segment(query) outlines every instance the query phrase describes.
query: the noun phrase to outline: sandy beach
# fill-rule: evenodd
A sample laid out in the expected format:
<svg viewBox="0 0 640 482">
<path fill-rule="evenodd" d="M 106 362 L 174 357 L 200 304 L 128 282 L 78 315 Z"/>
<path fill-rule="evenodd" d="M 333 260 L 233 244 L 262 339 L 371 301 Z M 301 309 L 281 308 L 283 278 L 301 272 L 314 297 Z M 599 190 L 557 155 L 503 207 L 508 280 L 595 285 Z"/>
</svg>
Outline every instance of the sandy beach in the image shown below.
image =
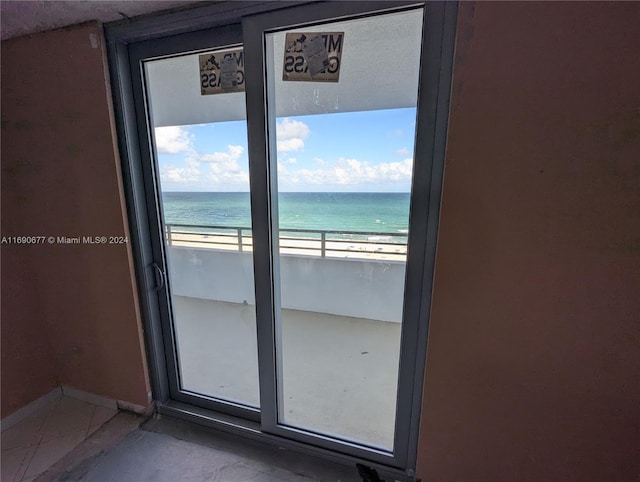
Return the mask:
<svg viewBox="0 0 640 482">
<path fill-rule="evenodd" d="M 325 245 L 325 257 L 336 258 L 363 259 L 373 259 L 395 261 L 406 261 L 406 245 L 398 244 L 390 244 L 349 240 L 326 240 Z M 172 232 L 168 245 L 179 246 L 240 251 L 252 252 L 252 237 L 244 234 L 240 244 L 237 234 L 211 234 Z M 322 256 L 322 243 L 320 239 L 297 238 L 290 236 L 280 236 L 280 253 L 289 255 Z"/>
</svg>

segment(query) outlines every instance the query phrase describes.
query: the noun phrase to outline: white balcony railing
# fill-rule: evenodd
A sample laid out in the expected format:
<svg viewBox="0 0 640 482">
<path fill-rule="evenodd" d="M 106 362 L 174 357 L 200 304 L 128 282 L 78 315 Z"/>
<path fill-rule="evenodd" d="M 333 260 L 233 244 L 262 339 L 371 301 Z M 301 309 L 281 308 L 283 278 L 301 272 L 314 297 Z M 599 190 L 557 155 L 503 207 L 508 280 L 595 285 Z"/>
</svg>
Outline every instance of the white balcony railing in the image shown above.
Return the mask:
<svg viewBox="0 0 640 482">
<path fill-rule="evenodd" d="M 279 239 L 280 254 L 294 254 L 312 256 L 344 258 L 370 258 L 400 261 L 406 261 L 406 244 L 407 234 L 403 233 L 348 231 L 293 229 L 281 229 Z M 167 245 L 172 246 L 177 245 L 243 251 L 252 251 L 253 245 L 251 228 L 247 227 L 181 224 L 165 224 Z"/>
</svg>

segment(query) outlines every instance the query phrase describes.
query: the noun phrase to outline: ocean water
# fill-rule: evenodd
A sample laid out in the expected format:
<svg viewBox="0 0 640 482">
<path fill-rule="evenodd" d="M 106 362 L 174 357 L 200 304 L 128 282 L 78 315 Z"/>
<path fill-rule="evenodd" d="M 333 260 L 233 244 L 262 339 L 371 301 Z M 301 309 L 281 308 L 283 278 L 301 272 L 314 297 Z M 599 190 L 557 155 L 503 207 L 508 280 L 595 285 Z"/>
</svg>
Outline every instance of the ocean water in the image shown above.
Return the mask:
<svg viewBox="0 0 640 482">
<path fill-rule="evenodd" d="M 294 229 L 337 231 L 354 231 L 372 233 L 380 233 L 380 239 L 388 238 L 385 234 L 405 235 L 408 231 L 409 193 L 296 193 L 278 193 L 279 224 L 281 230 Z M 163 192 L 163 207 L 165 223 L 207 226 L 251 227 L 249 193 L 231 192 Z M 375 241 L 376 235 L 362 236 Z M 402 240 L 394 237 L 395 242 Z"/>
</svg>

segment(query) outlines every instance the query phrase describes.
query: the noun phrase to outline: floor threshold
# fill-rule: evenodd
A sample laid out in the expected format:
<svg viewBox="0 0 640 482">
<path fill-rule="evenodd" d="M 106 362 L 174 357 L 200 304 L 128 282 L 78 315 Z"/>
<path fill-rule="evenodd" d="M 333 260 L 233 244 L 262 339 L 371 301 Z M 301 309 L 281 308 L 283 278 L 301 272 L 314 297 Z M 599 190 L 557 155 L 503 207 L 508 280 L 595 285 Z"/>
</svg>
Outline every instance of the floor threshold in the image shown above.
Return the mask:
<svg viewBox="0 0 640 482">
<path fill-rule="evenodd" d="M 358 474 L 356 464 L 362 464 L 375 470 L 383 481 L 414 482 L 415 478 L 400 469 L 352 456 L 270 434 L 263 433 L 258 423 L 242 419 L 175 401 L 171 401 L 165 404 L 156 406 L 158 413 L 166 419 L 174 418 L 189 423 L 185 426 L 175 425 L 165 425 L 162 418 L 147 422 L 144 426 L 144 430 L 154 430 L 160 426 L 162 431 L 170 426 L 173 435 L 179 437 L 180 430 L 185 430 L 185 434 L 192 436 L 196 434 L 200 437 L 214 436 L 215 432 L 222 432 L 236 438 L 241 443 L 250 442 L 253 446 L 274 447 L 281 451 L 289 451 L 295 453 L 295 457 L 308 457 L 325 468 L 334 464 L 337 471 L 345 471 L 341 478 L 328 478 L 322 477 L 317 480 L 351 480 L 358 481 L 363 480 Z"/>
</svg>

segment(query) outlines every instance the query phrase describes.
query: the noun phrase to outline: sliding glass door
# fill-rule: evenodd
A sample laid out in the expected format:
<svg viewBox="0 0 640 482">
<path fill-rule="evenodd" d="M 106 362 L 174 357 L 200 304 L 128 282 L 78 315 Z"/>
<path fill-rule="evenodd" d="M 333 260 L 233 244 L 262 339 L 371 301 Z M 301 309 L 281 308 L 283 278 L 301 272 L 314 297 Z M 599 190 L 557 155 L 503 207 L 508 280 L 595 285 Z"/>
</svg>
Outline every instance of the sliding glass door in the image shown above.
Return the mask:
<svg viewBox="0 0 640 482">
<path fill-rule="evenodd" d="M 148 286 L 146 310 L 156 352 L 156 397 L 161 407 L 184 411 L 199 406 L 199 419 L 241 428 L 243 419 L 251 423 L 251 431 L 402 469 L 411 467 L 417 436 L 441 170 L 433 164 L 434 152 L 445 148 L 434 144 L 437 109 L 444 97 L 439 96 L 440 66 L 425 68 L 425 44 L 432 58 L 439 59 L 446 7 L 389 3 L 338 2 L 329 5 L 322 3 L 241 16 L 239 23 L 133 43 L 127 50 L 138 139 L 139 179 L 133 183 L 132 197 L 137 200 L 141 252 L 146 253 L 144 286 Z"/>
<path fill-rule="evenodd" d="M 320 434 L 393 452 L 406 260 L 422 28 L 422 9 L 413 10 L 350 20 L 315 24 L 265 34 L 266 84 L 269 126 L 276 125 L 266 142 L 273 146 L 269 161 L 276 174 L 277 225 L 273 232 L 278 248 L 274 262 L 279 264 L 279 311 L 276 315 L 277 401 L 277 425 Z"/>
<path fill-rule="evenodd" d="M 170 292 L 170 304 L 173 313 L 172 328 L 177 388 L 182 392 L 254 408 L 259 407 L 258 374 L 249 189 L 249 174 L 243 70 L 243 50 L 241 44 L 195 53 L 145 61 L 143 65 L 160 203 Z M 225 67 L 232 78 L 225 84 Z"/>
</svg>

